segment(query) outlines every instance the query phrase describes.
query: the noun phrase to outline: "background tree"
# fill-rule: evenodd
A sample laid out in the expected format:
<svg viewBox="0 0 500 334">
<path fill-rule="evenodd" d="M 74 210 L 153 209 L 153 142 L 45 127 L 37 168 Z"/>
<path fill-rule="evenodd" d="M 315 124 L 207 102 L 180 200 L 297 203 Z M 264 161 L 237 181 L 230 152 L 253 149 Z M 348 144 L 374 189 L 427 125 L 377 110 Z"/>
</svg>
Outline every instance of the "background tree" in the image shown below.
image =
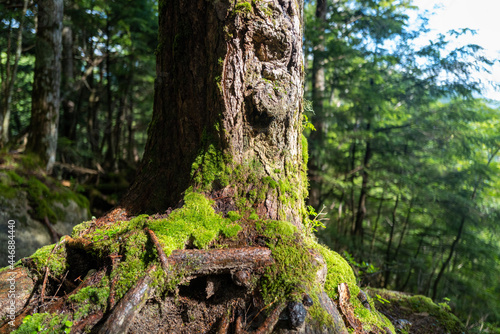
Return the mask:
<svg viewBox="0 0 500 334">
<path fill-rule="evenodd" d="M 370 285 L 404 290 L 440 298 L 451 297 L 467 285 L 465 277 L 459 278 L 451 268 L 454 264 L 463 263 L 481 256 L 465 244 L 485 244 L 495 253 L 498 246 L 497 237 L 487 241 L 477 234 L 467 241 L 462 240 L 464 227 L 490 229 L 480 207 L 485 198 L 477 201 L 474 188 L 483 192 L 496 182 L 494 153 L 499 144 L 497 135 L 485 129 L 486 123 L 495 124 L 498 117 L 498 105 L 472 98 L 480 92 L 480 83 L 471 79 L 471 70 L 487 67 L 492 62 L 481 56 L 480 46 L 468 45 L 454 49 L 449 48 L 448 36 L 439 36 L 428 45 L 418 47 L 414 41 L 426 31 L 425 20 L 419 30 L 409 30 L 407 15 L 410 3 L 393 1 L 380 3 L 356 1 L 340 4 L 328 20 L 325 50 L 321 57 L 325 58 L 326 91 L 321 110 L 312 120 L 322 124 L 324 141 L 322 145 L 310 145 L 312 158 L 322 171 L 312 176 L 320 178 L 320 194 L 316 209 L 326 208 L 330 221 L 319 237 L 335 249 L 343 249 L 352 254 L 346 254 L 358 271 L 362 281 Z M 316 22 L 310 19 L 305 33 L 313 39 L 318 30 Z M 475 309 L 475 319 L 481 319 L 480 313 L 490 315 L 490 305 Z M 453 300 L 459 311 L 470 315 L 470 308 Z M 461 241 L 470 253 L 455 254 Z M 312 1 L 304 9 L 312 16 L 316 4 Z M 472 295 L 488 296 L 486 291 L 479 287 Z M 496 209 L 490 206 L 487 212 L 494 217 Z M 469 32 L 465 31 L 451 32 L 453 37 Z M 315 90 L 311 87 L 307 91 L 311 99 Z M 447 288 L 439 289 L 445 278 Z M 315 42 L 305 45 L 313 50 Z"/>
<path fill-rule="evenodd" d="M 33 152 L 39 157 L 49 172 L 55 163 L 58 133 L 59 112 L 60 100 L 62 33 L 63 0 L 43 0 L 38 2 L 36 50 L 36 58 L 32 98 L 32 106 L 30 124 L 27 147 L 28 151 Z"/>
</svg>

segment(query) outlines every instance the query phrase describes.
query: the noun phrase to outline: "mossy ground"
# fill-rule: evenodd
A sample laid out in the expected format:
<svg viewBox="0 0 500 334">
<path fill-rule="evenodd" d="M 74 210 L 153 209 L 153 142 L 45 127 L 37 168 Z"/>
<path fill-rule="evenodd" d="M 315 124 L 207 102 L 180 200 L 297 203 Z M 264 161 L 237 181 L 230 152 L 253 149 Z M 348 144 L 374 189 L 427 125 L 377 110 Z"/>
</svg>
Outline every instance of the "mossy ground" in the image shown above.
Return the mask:
<svg viewBox="0 0 500 334">
<path fill-rule="evenodd" d="M 429 298 L 421 295 L 411 295 L 400 292 L 371 288 L 366 291 L 373 297 L 375 306 L 390 317 L 395 321 L 402 319 L 409 321 L 411 324 L 401 330 L 401 333 L 423 334 L 460 333 L 465 333 L 465 328 L 461 322 L 452 312 L 448 304 L 444 303 L 436 303 Z"/>
<path fill-rule="evenodd" d="M 14 198 L 20 190 L 26 192 L 28 200 L 32 209 L 30 213 L 33 218 L 42 222 L 46 216 L 52 224 L 65 219 L 65 211 L 53 205 L 55 203 L 61 203 L 67 207 L 70 200 L 75 202 L 80 207 L 89 209 L 89 201 L 82 195 L 60 185 L 60 183 L 48 176 L 40 169 L 36 158 L 29 155 L 23 155 L 17 156 L 5 154 L 1 154 L 0 159 L 1 163 L 0 168 L 0 192 L 4 198 Z"/>
</svg>

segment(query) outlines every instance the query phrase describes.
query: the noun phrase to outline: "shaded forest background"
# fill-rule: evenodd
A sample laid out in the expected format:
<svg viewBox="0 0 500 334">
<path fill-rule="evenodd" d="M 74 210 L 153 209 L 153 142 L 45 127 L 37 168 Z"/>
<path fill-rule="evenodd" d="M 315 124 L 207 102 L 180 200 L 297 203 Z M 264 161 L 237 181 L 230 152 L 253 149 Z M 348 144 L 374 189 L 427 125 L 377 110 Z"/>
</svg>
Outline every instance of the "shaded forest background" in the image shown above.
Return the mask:
<svg viewBox="0 0 500 334">
<path fill-rule="evenodd" d="M 485 59 L 478 45 L 450 46 L 450 41 L 472 32 L 467 29 L 443 35 L 422 45 L 421 37 L 427 32 L 426 19 L 421 17 L 419 26 L 409 24 L 409 14 L 416 9 L 409 0 L 306 1 L 304 10 L 306 72 L 305 99 L 307 120 L 305 125 L 309 143 L 310 214 L 323 224 L 317 227 L 318 239 L 345 256 L 364 285 L 427 295 L 453 309 L 471 330 L 484 331 L 500 327 L 500 172 L 500 104 L 480 98 L 485 84 L 475 79 L 473 73 L 488 69 L 494 60 Z M 128 1 L 76 0 L 64 2 L 62 33 L 60 106 L 58 127 L 56 162 L 49 173 L 90 198 L 92 214 L 98 217 L 116 204 L 132 180 L 143 151 L 152 114 L 157 40 L 157 1 Z M 33 87 L 36 53 L 37 6 L 31 0 L 0 2 L 1 155 L 23 154 L 31 130 Z"/>
</svg>

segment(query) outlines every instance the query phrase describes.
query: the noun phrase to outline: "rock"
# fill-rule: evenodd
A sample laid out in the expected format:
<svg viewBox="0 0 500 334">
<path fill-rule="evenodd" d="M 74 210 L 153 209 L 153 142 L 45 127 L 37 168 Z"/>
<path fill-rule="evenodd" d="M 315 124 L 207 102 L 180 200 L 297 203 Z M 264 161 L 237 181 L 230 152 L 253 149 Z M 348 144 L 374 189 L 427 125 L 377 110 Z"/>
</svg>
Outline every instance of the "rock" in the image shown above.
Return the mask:
<svg viewBox="0 0 500 334">
<path fill-rule="evenodd" d="M 29 270 L 23 267 L 18 267 L 11 270 L 5 267 L 0 273 L 0 319 L 7 318 L 9 321 L 14 319 L 14 315 L 22 309 L 28 300 L 34 287 L 34 282 L 29 276 Z"/>
<path fill-rule="evenodd" d="M 307 311 L 302 303 L 298 302 L 290 302 L 288 304 L 289 318 L 292 328 L 297 328 L 301 327 L 304 322 L 307 315 Z"/>
<path fill-rule="evenodd" d="M 16 261 L 24 257 L 32 255 L 38 248 L 52 243 L 51 235 L 46 226 L 41 222 L 33 219 L 28 212 L 30 208 L 27 193 L 22 190 L 18 190 L 14 197 L 5 197 L 0 194 L 0 229 L 5 232 L 0 234 L 0 267 L 4 267 L 8 265 L 7 249 L 8 239 L 8 232 L 9 221 L 15 221 L 14 225 L 15 245 L 15 257 Z M 50 205 L 65 212 L 65 217 L 64 221 L 59 221 L 53 224 L 53 228 L 61 235 L 70 235 L 74 226 L 89 219 L 88 210 L 79 206 L 69 198 L 66 206 L 59 202 L 50 203 Z"/>
<path fill-rule="evenodd" d="M 368 298 L 365 292 L 361 290 L 360 291 L 357 297 L 365 308 L 369 310 L 371 310 L 370 304 L 369 303 Z"/>
</svg>

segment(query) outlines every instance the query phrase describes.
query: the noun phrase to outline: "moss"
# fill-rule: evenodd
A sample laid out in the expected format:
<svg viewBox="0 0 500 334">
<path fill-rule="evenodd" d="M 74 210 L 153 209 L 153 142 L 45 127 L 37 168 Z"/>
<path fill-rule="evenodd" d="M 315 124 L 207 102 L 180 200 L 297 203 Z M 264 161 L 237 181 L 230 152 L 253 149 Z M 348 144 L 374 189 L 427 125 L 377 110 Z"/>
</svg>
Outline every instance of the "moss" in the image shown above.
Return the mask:
<svg viewBox="0 0 500 334">
<path fill-rule="evenodd" d="M 302 298 L 303 293 L 312 288 L 316 274 L 314 262 L 311 254 L 305 245 L 303 240 L 299 235 L 295 226 L 290 223 L 281 221 L 263 221 L 258 224 L 257 229 L 264 235 L 269 238 L 267 245 L 271 249 L 273 258 L 275 262 L 273 265 L 266 268 L 260 285 L 263 298 L 266 305 L 275 301 L 298 300 Z"/>
<path fill-rule="evenodd" d="M 30 257 L 34 262 L 39 273 L 44 272 L 44 269 L 47 265 L 49 269 L 52 276 L 59 276 L 64 274 L 68 268 L 68 265 L 66 259 L 67 254 L 66 252 L 66 248 L 60 245 L 51 255 L 51 253 L 56 245 L 52 244 L 43 247 L 39 249 L 32 255 Z"/>
<path fill-rule="evenodd" d="M 243 216 L 239 213 L 235 211 L 229 211 L 227 214 L 228 218 L 233 222 L 235 222 L 241 219 Z"/>
<path fill-rule="evenodd" d="M 230 160 L 217 150 L 213 144 L 209 144 L 207 148 L 205 149 L 196 157 L 191 169 L 191 175 L 196 184 L 203 190 L 210 190 L 215 182 L 218 181 L 224 183 L 228 182 L 227 176 L 228 172 L 226 167 L 230 162 Z"/>
<path fill-rule="evenodd" d="M 97 287 L 91 286 L 85 287 L 81 289 L 75 294 L 70 296 L 68 299 L 71 303 L 78 304 L 78 307 L 75 307 L 76 311 L 72 317 L 77 321 L 96 311 L 100 310 L 105 313 L 110 292 L 109 284 L 109 280 L 106 275 L 101 281 Z"/>
<path fill-rule="evenodd" d="M 57 182 L 52 179 L 41 174 L 31 175 L 33 171 L 29 170 L 30 177 L 24 177 L 23 175 L 28 173 L 26 167 L 36 163 L 29 156 L 21 158 L 21 162 L 17 169 L 0 173 L 0 192 L 4 198 L 14 198 L 19 191 L 26 191 L 31 210 L 30 215 L 37 220 L 44 220 L 46 216 L 52 224 L 65 219 L 65 211 L 61 208 L 53 205 L 57 202 L 67 206 L 70 200 L 74 201 L 79 207 L 89 209 L 89 201 L 83 196 L 74 192 L 67 188 L 62 186 Z"/>
<path fill-rule="evenodd" d="M 152 247 L 147 248 L 148 237 L 141 230 L 132 232 L 122 239 L 122 260 L 112 272 L 111 275 L 111 279 L 115 281 L 115 295 L 117 300 L 123 297 L 128 290 L 133 287 L 140 278 L 144 276 L 146 270 L 151 262 L 155 261 L 157 257 L 156 257 Z"/>
<path fill-rule="evenodd" d="M 69 315 L 59 314 L 61 315 L 46 313 L 35 313 L 35 314 L 26 316 L 23 320 L 22 324 L 15 330 L 11 333 L 20 334 L 45 333 L 70 333 L 71 329 L 73 325 L 73 322 L 69 320 Z"/>
<path fill-rule="evenodd" d="M 338 292 L 337 288 L 340 283 L 347 283 L 353 296 L 357 296 L 359 292 L 359 288 L 356 283 L 356 278 L 351 267 L 345 259 L 337 253 L 320 244 L 315 243 L 314 247 L 323 257 L 328 267 L 328 271 L 325 286 L 325 290 L 331 299 L 338 299 Z"/>
<path fill-rule="evenodd" d="M 433 300 L 428 297 L 420 295 L 409 295 L 404 293 L 372 288 L 367 290 L 370 295 L 380 296 L 382 297 L 377 299 L 389 300 L 388 307 L 392 307 L 409 310 L 413 313 L 427 313 L 431 316 L 435 317 L 441 326 L 445 327 L 447 332 L 459 333 L 465 330 L 463 325 L 459 319 L 453 314 L 450 311 L 449 305 L 445 303 L 436 304 Z"/>
<path fill-rule="evenodd" d="M 149 224 L 150 228 L 156 233 L 163 246 L 167 257 L 174 249 L 182 249 L 190 241 L 198 248 L 207 248 L 221 233 L 227 237 L 235 237 L 241 228 L 238 224 L 234 223 L 237 213 L 230 214 L 230 218 L 225 218 L 215 212 L 212 206 L 213 201 L 198 193 L 188 190 L 184 198 L 185 203 L 183 207 L 172 212 L 167 219 L 154 221 Z"/>
<path fill-rule="evenodd" d="M 254 12 L 253 11 L 252 4 L 249 2 L 244 0 L 244 1 L 237 2 L 234 8 L 234 13 L 238 15 L 245 15 L 245 16 L 250 14 Z"/>
</svg>

